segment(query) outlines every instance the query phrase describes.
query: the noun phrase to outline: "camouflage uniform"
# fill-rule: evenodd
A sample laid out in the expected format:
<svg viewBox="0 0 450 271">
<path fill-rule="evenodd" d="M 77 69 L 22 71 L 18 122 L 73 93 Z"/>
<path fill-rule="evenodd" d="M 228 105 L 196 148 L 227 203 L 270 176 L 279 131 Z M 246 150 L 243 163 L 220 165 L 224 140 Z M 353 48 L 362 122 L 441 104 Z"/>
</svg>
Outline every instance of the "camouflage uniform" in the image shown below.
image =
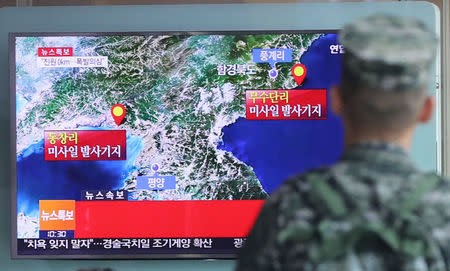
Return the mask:
<svg viewBox="0 0 450 271">
<path fill-rule="evenodd" d="M 244 246 L 240 251 L 240 258 L 236 266 L 238 271 L 251 270 L 362 271 L 427 271 L 450 270 L 450 185 L 448 181 L 431 173 L 422 173 L 412 163 L 406 150 L 396 144 L 385 142 L 361 142 L 347 147 L 340 160 L 332 167 L 314 170 L 286 181 L 265 204 Z M 376 15 L 346 26 L 340 34 L 341 41 L 346 49 L 343 72 L 360 80 L 372 89 L 383 91 L 403 91 L 424 87 L 429 80 L 421 74 L 430 75 L 427 71 L 435 55 L 436 38 L 415 20 L 380 15 Z M 407 52 L 418 53 L 419 48 L 424 52 L 416 59 L 399 50 L 402 44 Z"/>
</svg>

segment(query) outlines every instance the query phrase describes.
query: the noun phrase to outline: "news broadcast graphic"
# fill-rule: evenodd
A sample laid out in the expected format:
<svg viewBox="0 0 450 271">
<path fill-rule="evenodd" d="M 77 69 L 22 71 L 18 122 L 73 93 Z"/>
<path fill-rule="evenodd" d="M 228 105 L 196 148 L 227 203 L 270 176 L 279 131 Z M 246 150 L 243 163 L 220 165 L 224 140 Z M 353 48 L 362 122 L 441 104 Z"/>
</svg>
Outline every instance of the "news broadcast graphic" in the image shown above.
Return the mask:
<svg viewBox="0 0 450 271">
<path fill-rule="evenodd" d="M 294 31 L 257 31 L 253 32 L 155 33 L 85 33 L 45 34 L 16 33 L 11 36 L 12 71 L 14 75 L 11 91 L 15 101 L 16 142 L 13 205 L 13 257 L 22 258 L 178 258 L 233 258 L 243 244 L 266 199 L 288 178 L 311 169 L 332 164 L 340 157 L 343 136 L 340 122 L 330 109 L 330 87 L 339 83 L 341 58 L 344 51 L 334 32 Z"/>
<path fill-rule="evenodd" d="M 256 120 L 299 119 L 326 119 L 327 115 L 326 98 L 327 89 L 319 89 L 315 90 L 247 90 L 246 95 L 246 118 Z"/>
</svg>

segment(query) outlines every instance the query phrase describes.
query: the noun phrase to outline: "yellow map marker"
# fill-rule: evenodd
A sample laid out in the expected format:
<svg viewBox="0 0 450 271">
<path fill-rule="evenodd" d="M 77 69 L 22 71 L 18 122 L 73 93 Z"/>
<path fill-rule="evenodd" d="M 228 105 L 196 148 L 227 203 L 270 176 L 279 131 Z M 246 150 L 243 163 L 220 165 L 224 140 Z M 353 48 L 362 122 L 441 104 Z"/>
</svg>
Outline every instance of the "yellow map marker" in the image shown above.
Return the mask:
<svg viewBox="0 0 450 271">
<path fill-rule="evenodd" d="M 120 125 L 124 119 L 126 114 L 126 110 L 124 106 L 121 104 L 115 104 L 111 109 L 111 113 L 117 125 Z"/>
</svg>

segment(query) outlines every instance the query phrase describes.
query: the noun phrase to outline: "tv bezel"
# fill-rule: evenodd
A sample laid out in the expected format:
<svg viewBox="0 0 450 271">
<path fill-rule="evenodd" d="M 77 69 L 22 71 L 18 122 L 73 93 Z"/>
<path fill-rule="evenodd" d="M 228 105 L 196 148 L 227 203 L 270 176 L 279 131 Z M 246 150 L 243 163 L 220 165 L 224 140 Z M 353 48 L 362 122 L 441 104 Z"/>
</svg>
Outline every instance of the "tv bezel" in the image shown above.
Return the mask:
<svg viewBox="0 0 450 271">
<path fill-rule="evenodd" d="M 18 254 L 17 239 L 17 174 L 16 109 L 16 46 L 15 42 L 17 37 L 61 37 L 74 36 L 87 37 L 110 36 L 148 36 L 171 35 L 236 35 L 281 34 L 338 34 L 338 29 L 327 29 L 321 30 L 249 30 L 227 31 L 145 31 L 119 32 L 10 32 L 8 38 L 10 85 L 10 138 L 11 142 L 10 147 L 11 171 L 11 215 L 11 259 L 80 259 L 119 260 L 127 259 L 131 260 L 144 259 L 236 259 L 238 254 L 234 253 L 212 254 L 201 253 L 191 254 L 182 254 L 178 253 L 168 254 L 78 254 L 52 255 L 26 255 Z"/>
</svg>

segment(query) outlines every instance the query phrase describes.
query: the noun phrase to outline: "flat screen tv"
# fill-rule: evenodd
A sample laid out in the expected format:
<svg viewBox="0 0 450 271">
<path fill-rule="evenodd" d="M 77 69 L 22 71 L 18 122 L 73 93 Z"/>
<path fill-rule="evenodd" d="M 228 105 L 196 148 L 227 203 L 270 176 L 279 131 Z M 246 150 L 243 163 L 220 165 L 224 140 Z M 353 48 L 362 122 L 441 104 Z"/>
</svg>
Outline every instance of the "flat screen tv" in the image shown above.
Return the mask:
<svg viewBox="0 0 450 271">
<path fill-rule="evenodd" d="M 235 32 L 47 33 L 10 33 L 12 122 L 14 137 L 12 198 L 13 202 L 12 225 L 13 258 L 233 258 L 244 242 L 265 200 L 289 177 L 313 168 L 329 165 L 338 159 L 342 151 L 342 131 L 339 118 L 330 110 L 329 88 L 339 82 L 341 57 L 344 52 L 337 40 L 336 31 L 241 31 Z"/>
</svg>

